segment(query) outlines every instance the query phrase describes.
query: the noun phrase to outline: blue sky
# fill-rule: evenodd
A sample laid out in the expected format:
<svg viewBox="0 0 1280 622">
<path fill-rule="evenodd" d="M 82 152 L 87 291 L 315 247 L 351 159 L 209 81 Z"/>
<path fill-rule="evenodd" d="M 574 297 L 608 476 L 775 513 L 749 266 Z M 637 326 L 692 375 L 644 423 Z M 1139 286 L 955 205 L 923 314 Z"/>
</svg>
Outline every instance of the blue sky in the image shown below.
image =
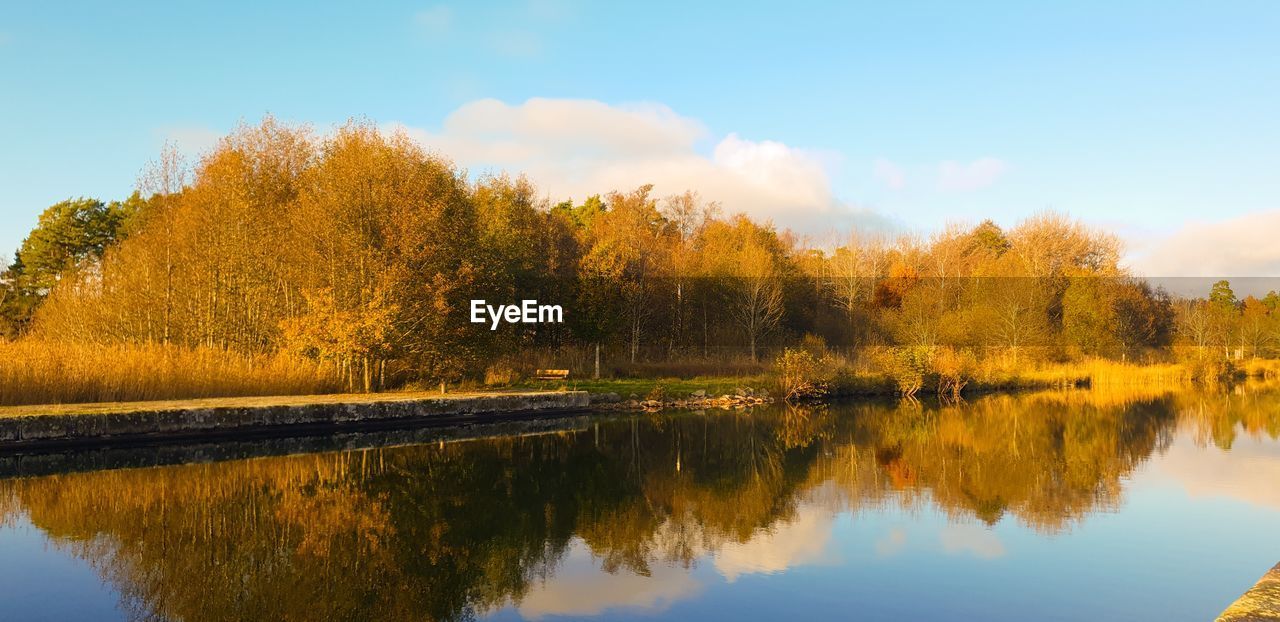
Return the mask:
<svg viewBox="0 0 1280 622">
<path fill-rule="evenodd" d="M 517 167 L 529 171 L 551 196 L 584 194 L 590 183 L 692 185 L 731 211 L 744 211 L 811 233 L 873 221 L 924 232 L 950 221 L 992 218 L 1006 225 L 1037 211 L 1053 208 L 1116 230 L 1129 239 L 1135 266 L 1168 274 L 1191 273 L 1209 263 L 1214 270 L 1270 274 L 1280 271 L 1280 250 L 1267 249 L 1267 229 L 1280 223 L 1280 4 L 1273 2 L 871 3 L 613 3 L 546 0 L 496 3 L 257 3 L 8 3 L 0 9 L 0 252 L 11 253 L 45 206 L 69 196 L 123 197 L 166 139 L 195 154 L 242 119 L 254 122 L 267 112 L 323 130 L 354 115 L 401 127 L 474 170 Z M 555 131 L 604 127 L 604 131 L 563 141 Z M 1232 240 L 1235 252 L 1215 252 Z"/>
</svg>

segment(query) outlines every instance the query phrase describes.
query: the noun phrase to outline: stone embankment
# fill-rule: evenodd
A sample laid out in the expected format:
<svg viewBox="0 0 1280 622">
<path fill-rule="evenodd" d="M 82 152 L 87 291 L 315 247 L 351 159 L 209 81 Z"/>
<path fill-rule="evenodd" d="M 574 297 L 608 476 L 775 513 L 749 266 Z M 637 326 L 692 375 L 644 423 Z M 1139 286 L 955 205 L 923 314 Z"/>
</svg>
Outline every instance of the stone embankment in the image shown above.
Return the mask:
<svg viewBox="0 0 1280 622">
<path fill-rule="evenodd" d="M 1237 601 L 1230 606 L 1217 618 L 1217 622 L 1255 622 L 1280 620 L 1280 564 L 1276 565 Z"/>
<path fill-rule="evenodd" d="M 655 412 L 670 408 L 699 410 L 715 408 L 726 409 L 739 409 L 773 403 L 775 399 L 770 396 L 767 389 L 738 388 L 731 394 L 725 394 L 718 396 L 711 396 L 702 390 L 695 391 L 686 397 L 673 397 L 664 395 L 641 398 L 634 394 L 625 399 L 615 393 L 592 394 L 591 401 L 593 408 L 601 410 L 636 411 Z"/>
<path fill-rule="evenodd" d="M 536 414 L 540 415 L 583 411 L 590 407 L 589 395 L 583 391 L 561 391 L 457 395 L 391 394 L 262 398 L 234 398 L 156 403 L 117 404 L 107 407 L 27 407 L 20 409 L 0 409 L 0 447 L 18 445 L 205 437 L 268 433 L 285 434 L 301 430 L 341 430 L 359 427 L 392 426 L 444 420 L 460 424 Z"/>
</svg>

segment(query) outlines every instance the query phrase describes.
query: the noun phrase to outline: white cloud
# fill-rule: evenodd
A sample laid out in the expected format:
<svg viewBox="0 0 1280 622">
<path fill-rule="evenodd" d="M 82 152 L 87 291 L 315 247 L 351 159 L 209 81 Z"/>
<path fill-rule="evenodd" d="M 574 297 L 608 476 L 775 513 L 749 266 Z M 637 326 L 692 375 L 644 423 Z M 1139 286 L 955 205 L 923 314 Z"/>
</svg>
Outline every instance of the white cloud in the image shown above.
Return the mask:
<svg viewBox="0 0 1280 622">
<path fill-rule="evenodd" d="M 830 180 L 819 153 L 768 140 L 754 141 L 730 133 L 717 141 L 709 156 L 697 148 L 713 139 L 699 121 L 680 115 L 660 104 L 611 105 L 592 100 L 534 98 L 516 106 L 488 98 L 465 104 L 449 115 L 438 132 L 400 126 L 422 143 L 470 169 L 524 172 L 555 201 L 570 197 L 577 199 L 614 190 L 630 190 L 647 183 L 654 184 L 656 197 L 696 189 L 706 199 L 720 201 L 727 213 L 743 213 L 806 233 L 821 233 L 855 224 L 887 227 L 884 218 L 839 201 L 833 194 Z"/>
<path fill-rule="evenodd" d="M 1213 446 L 1198 446 L 1193 439 L 1195 434 L 1205 439 L 1212 433 L 1207 423 L 1202 424 L 1205 429 L 1195 429 L 1196 421 L 1192 420 L 1184 423 L 1192 433 L 1182 435 L 1156 462 L 1153 474 L 1171 478 L 1178 482 L 1192 498 L 1227 497 L 1272 510 L 1280 509 L 1280 488 L 1273 484 L 1280 479 L 1280 456 L 1268 441 L 1250 437 L 1240 428 L 1236 428 L 1237 436 L 1229 452 Z"/>
<path fill-rule="evenodd" d="M 676 602 L 696 595 L 703 587 L 685 568 L 658 562 L 651 564 L 649 576 L 641 576 L 625 569 L 614 573 L 604 572 L 597 568 L 588 549 L 581 541 L 575 540 L 559 567 L 542 582 L 531 587 L 516 606 L 522 618 L 537 620 L 547 616 L 597 616 L 607 611 L 621 609 L 651 613 L 660 613 Z"/>
<path fill-rule="evenodd" d="M 597 616 L 610 611 L 625 610 L 654 614 L 663 612 L 675 603 L 696 596 L 704 587 L 688 567 L 655 559 L 650 560 L 648 576 L 640 576 L 627 569 L 604 573 L 598 564 L 598 557 L 583 540 L 575 539 L 553 573 L 534 586 L 514 605 L 525 619 L 538 619 L 548 616 Z M 703 532 L 701 526 L 682 525 L 675 521 L 666 521 L 656 533 L 653 540 L 656 550 L 689 549 L 697 560 L 709 559 L 716 570 L 731 584 L 743 575 L 779 573 L 798 566 L 836 561 L 830 549 L 835 513 L 818 503 L 808 503 L 801 506 L 793 517 L 757 531 L 744 542 L 729 541 L 716 548 L 706 548 L 709 542 L 719 540 Z"/>
<path fill-rule="evenodd" d="M 873 164 L 873 175 L 891 189 L 898 190 L 904 188 L 906 184 L 906 175 L 904 170 L 896 164 L 884 158 L 877 158 Z"/>
<path fill-rule="evenodd" d="M 743 139 L 732 133 L 716 144 L 712 162 L 720 169 L 736 175 L 735 181 L 745 181 L 761 191 L 775 195 L 777 200 L 793 200 L 802 204 L 818 206 L 832 206 L 834 202 L 827 175 L 817 157 L 779 142 L 769 141 L 756 142 Z"/>
<path fill-rule="evenodd" d="M 449 32 L 453 23 L 453 12 L 448 6 L 437 5 L 416 13 L 413 18 L 414 22 L 424 33 L 434 36 L 440 36 Z"/>
<path fill-rule="evenodd" d="M 1280 229 L 1280 209 L 1249 213 L 1226 220 L 1189 222 L 1165 237 L 1145 240 L 1133 240 L 1134 251 L 1129 262 L 1136 272 L 1149 276 L 1213 277 L 1247 277 L 1280 276 L 1280 244 L 1276 244 L 1276 236 Z"/>
<path fill-rule="evenodd" d="M 745 543 L 728 542 L 714 556 L 714 567 L 732 584 L 738 577 L 747 574 L 770 574 L 782 572 L 797 566 L 829 561 L 828 548 L 832 536 L 833 518 L 832 513 L 817 506 L 804 506 L 792 520 L 779 522 L 759 532 Z"/>
<path fill-rule="evenodd" d="M 939 166 L 939 174 L 938 185 L 941 190 L 956 192 L 966 192 L 985 188 L 995 183 L 1008 169 L 1006 163 L 999 159 L 988 157 L 983 157 L 968 163 L 962 163 L 954 161 L 944 161 Z"/>
<path fill-rule="evenodd" d="M 181 154 L 193 159 L 211 150 L 224 135 L 224 133 L 204 126 L 166 126 L 159 128 L 156 132 L 161 142 L 172 143 Z"/>
</svg>

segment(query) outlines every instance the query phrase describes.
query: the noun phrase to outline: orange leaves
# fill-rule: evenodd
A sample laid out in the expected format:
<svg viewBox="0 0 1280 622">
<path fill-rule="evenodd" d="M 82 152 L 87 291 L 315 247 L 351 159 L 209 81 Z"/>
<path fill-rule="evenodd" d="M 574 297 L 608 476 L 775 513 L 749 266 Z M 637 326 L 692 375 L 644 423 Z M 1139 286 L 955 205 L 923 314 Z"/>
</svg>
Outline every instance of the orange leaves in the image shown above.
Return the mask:
<svg viewBox="0 0 1280 622">
<path fill-rule="evenodd" d="M 284 341 L 288 349 L 306 355 L 329 360 L 347 360 L 368 357 L 386 356 L 391 348 L 390 329 L 392 319 L 398 310 L 396 305 L 389 302 L 381 290 L 369 291 L 365 301 L 349 307 L 338 307 L 331 288 L 303 291 L 308 310 L 304 314 L 284 320 L 281 324 Z"/>
<path fill-rule="evenodd" d="M 873 304 L 880 308 L 897 308 L 901 306 L 903 299 L 908 292 L 921 277 L 917 268 L 896 261 L 889 269 L 888 278 L 877 283 L 873 297 Z"/>
</svg>

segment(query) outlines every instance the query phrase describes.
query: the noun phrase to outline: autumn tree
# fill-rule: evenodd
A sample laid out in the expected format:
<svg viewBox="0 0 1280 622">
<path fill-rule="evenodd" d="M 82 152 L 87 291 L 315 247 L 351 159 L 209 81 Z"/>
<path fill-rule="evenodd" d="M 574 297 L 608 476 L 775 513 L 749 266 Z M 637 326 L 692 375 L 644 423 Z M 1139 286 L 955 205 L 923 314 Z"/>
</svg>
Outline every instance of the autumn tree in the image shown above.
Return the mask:
<svg viewBox="0 0 1280 622">
<path fill-rule="evenodd" d="M 673 298 L 671 316 L 671 331 L 669 337 L 669 352 L 674 352 L 678 344 L 683 345 L 686 330 L 687 300 L 691 293 L 691 279 L 697 271 L 696 241 L 703 233 L 708 224 L 718 216 L 721 206 L 715 201 L 704 201 L 697 192 L 687 191 L 681 194 L 671 195 L 663 200 L 659 213 L 670 223 L 672 234 L 668 238 L 671 245 L 668 255 Z"/>
<path fill-rule="evenodd" d="M 606 199 L 607 209 L 592 218 L 587 229 L 588 242 L 583 257 L 583 272 L 592 275 L 611 275 L 620 293 L 630 360 L 634 363 L 637 359 L 642 339 L 656 310 L 655 303 L 663 298 L 660 293 L 667 275 L 667 252 L 670 248 L 669 239 L 675 232 L 658 210 L 656 201 L 649 196 L 653 186 L 647 185 L 628 193 L 612 192 Z"/>
<path fill-rule="evenodd" d="M 1011 230 L 1008 237 L 1009 251 L 1018 255 L 1027 267 L 1028 274 L 1037 277 L 1050 277 L 1073 272 L 1100 275 L 1112 275 L 1118 273 L 1118 264 L 1121 248 L 1119 240 L 1114 235 L 1091 228 L 1078 221 L 1074 221 L 1063 215 L 1054 213 L 1042 213 L 1027 219 Z"/>
<path fill-rule="evenodd" d="M 704 263 L 723 286 L 727 295 L 727 312 L 744 335 L 752 362 L 758 360 L 758 350 L 761 340 L 777 328 L 782 319 L 784 310 L 784 287 L 788 269 L 786 252 L 773 227 L 763 227 L 741 215 L 729 222 L 717 221 L 707 227 L 701 249 Z"/>
<path fill-rule="evenodd" d="M 876 282 L 885 276 L 888 266 L 888 252 L 883 237 L 852 230 L 844 244 L 838 247 L 820 264 L 821 272 L 817 275 L 833 303 L 841 312 L 848 323 L 851 334 L 857 342 L 865 341 L 866 335 L 865 325 L 869 320 L 869 311 Z"/>
<path fill-rule="evenodd" d="M 1241 305 L 1241 314 L 1239 322 L 1239 330 L 1241 349 L 1247 348 L 1252 357 L 1258 357 L 1263 350 L 1273 343 L 1277 336 L 1274 333 L 1277 313 L 1269 308 L 1263 300 L 1251 295 L 1245 298 Z"/>
<path fill-rule="evenodd" d="M 1174 313 L 1170 297 L 1162 290 L 1152 288 L 1145 280 L 1125 279 L 1114 283 L 1111 302 L 1115 311 L 1112 331 L 1121 349 L 1122 359 L 1126 360 L 1132 355 L 1142 350 L 1163 348 L 1171 343 L 1174 330 Z"/>
<path fill-rule="evenodd" d="M 369 389 L 381 383 L 387 357 L 395 355 L 412 374 L 445 383 L 456 381 L 475 370 L 487 353 L 482 333 L 467 321 L 471 295 L 490 290 L 476 252 L 477 222 L 467 187 L 449 163 L 427 155 L 421 147 L 402 134 L 386 135 L 367 122 L 350 122 L 323 143 L 315 163 L 301 176 L 298 203 L 291 226 L 301 254 L 295 264 L 299 282 L 311 301 L 327 301 L 322 305 L 308 305 L 302 314 L 345 314 L 355 325 L 368 325 L 376 319 L 389 325 L 386 347 L 374 347 L 361 339 L 350 340 L 338 356 L 349 376 L 360 378 L 359 386 Z"/>
</svg>

